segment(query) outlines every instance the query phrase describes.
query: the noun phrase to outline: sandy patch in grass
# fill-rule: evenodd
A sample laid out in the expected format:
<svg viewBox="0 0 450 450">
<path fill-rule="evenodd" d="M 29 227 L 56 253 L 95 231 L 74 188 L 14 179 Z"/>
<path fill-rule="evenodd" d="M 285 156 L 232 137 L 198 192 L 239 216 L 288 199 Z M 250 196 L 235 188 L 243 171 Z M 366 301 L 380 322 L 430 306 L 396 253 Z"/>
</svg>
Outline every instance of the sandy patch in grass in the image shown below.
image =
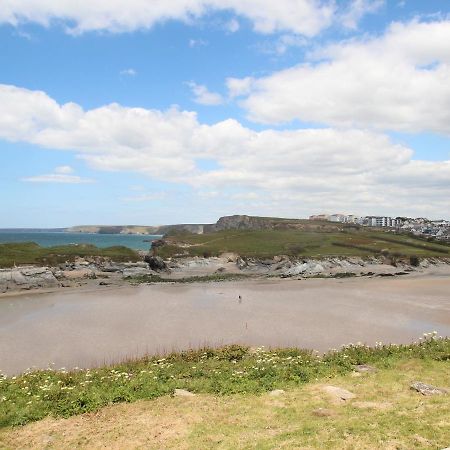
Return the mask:
<svg viewBox="0 0 450 450">
<path fill-rule="evenodd" d="M 193 405 L 191 399 L 166 399 L 151 401 L 142 401 L 131 404 L 122 404 L 106 407 L 95 413 L 86 414 L 68 419 L 59 419 L 48 418 L 21 428 L 14 429 L 4 437 L 3 442 L 0 434 L 0 448 L 30 448 L 37 449 L 46 448 L 69 449 L 77 448 L 86 449 L 97 449 L 104 448 L 121 450 L 127 448 L 160 448 L 168 446 L 181 449 L 188 448 L 184 440 L 190 428 L 200 420 L 203 400 L 194 401 Z"/>
</svg>

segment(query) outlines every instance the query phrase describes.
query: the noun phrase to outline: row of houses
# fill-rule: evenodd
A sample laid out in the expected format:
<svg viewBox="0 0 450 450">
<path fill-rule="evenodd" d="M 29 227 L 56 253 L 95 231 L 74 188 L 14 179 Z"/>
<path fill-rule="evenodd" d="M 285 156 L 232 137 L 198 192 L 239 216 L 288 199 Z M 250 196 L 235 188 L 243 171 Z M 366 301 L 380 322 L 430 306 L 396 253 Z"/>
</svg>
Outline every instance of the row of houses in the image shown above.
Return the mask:
<svg viewBox="0 0 450 450">
<path fill-rule="evenodd" d="M 322 220 L 339 223 L 357 224 L 365 226 L 382 227 L 395 227 L 401 225 L 401 221 L 396 218 L 394 218 L 383 216 L 362 216 L 339 214 L 332 214 L 330 215 L 324 214 L 320 215 L 314 215 L 309 217 L 310 220 Z"/>
<path fill-rule="evenodd" d="M 450 221 L 444 220 L 430 220 L 426 218 L 388 217 L 390 216 L 361 216 L 341 214 L 322 214 L 320 215 L 314 215 L 309 217 L 310 220 L 317 220 L 334 222 L 338 223 L 355 224 L 362 226 L 397 229 L 399 231 L 411 232 L 412 234 L 420 236 L 431 237 L 442 240 L 450 240 Z"/>
</svg>

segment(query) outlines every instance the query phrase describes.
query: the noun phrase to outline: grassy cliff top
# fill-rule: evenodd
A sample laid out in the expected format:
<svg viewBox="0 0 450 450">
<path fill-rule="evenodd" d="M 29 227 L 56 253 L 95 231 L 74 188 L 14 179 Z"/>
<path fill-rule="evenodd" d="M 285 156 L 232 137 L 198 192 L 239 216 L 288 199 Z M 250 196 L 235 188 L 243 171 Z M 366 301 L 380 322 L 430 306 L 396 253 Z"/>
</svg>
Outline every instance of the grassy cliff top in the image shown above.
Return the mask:
<svg viewBox="0 0 450 450">
<path fill-rule="evenodd" d="M 449 404 L 447 395 L 424 396 L 410 389 L 411 383 L 420 380 L 438 387 L 448 387 L 449 340 L 429 335 L 419 343 L 402 346 L 380 344 L 374 348 L 358 345 L 351 345 L 323 355 L 300 349 L 251 349 L 239 346 L 191 351 L 127 362 L 110 367 L 89 370 L 33 372 L 12 378 L 0 377 L 0 448 L 6 448 L 200 448 L 247 448 L 251 441 L 256 448 L 382 449 L 442 448 L 449 443 Z M 326 385 L 347 389 L 356 396 L 353 400 L 343 401 L 324 392 Z M 359 364 L 368 364 L 375 369 L 355 376 L 354 367 Z M 175 389 L 185 389 L 196 397 L 172 398 Z M 176 433 L 161 433 L 168 439 L 158 442 L 159 428 L 166 430 L 177 427 Z M 275 389 L 284 389 L 283 393 L 275 398 L 267 393 Z M 104 421 L 112 407 L 117 409 L 110 422 Z M 20 427 L 25 424 L 48 417 L 45 421 Z M 92 413 L 58 421 L 84 413 Z M 134 413 L 144 407 L 142 414 Z M 224 445 L 216 446 L 218 439 Z"/>
<path fill-rule="evenodd" d="M 226 230 L 200 235 L 185 233 L 166 237 L 167 245 L 158 249 L 158 254 L 164 257 L 177 255 L 194 256 L 216 256 L 222 253 L 231 252 L 236 253 L 243 257 L 270 258 L 276 255 L 283 255 L 311 257 L 342 256 L 374 256 L 384 253 L 400 257 L 416 255 L 420 257 L 438 256 L 443 257 L 450 257 L 450 246 L 443 244 L 433 243 L 407 235 L 401 235 L 362 228 L 344 228 L 340 230 L 324 227 L 316 226 L 316 228 L 296 229 L 240 230 Z"/>
<path fill-rule="evenodd" d="M 5 268 L 23 264 L 54 265 L 68 261 L 72 261 L 77 257 L 107 257 L 119 262 L 136 261 L 140 259 L 138 254 L 134 251 L 126 247 L 121 246 L 117 246 L 105 248 L 99 248 L 93 245 L 87 244 L 57 246 L 51 247 L 42 247 L 33 242 L 26 242 L 24 243 L 10 243 L 0 244 L 0 267 Z"/>
</svg>

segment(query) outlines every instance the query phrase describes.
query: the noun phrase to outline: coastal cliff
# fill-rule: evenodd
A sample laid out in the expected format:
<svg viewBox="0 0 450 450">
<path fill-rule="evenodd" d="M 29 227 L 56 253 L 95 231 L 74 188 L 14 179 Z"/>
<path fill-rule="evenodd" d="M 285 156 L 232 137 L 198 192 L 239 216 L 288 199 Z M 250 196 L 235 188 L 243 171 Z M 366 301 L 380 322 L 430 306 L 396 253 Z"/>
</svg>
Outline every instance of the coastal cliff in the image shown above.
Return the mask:
<svg viewBox="0 0 450 450">
<path fill-rule="evenodd" d="M 86 225 L 76 226 L 65 229 L 66 232 L 77 233 L 121 234 L 161 235 L 183 233 L 204 234 L 227 230 L 262 230 L 303 229 L 303 230 L 314 229 L 341 230 L 349 226 L 341 224 L 333 223 L 312 222 L 304 219 L 296 219 L 265 217 L 242 215 L 221 216 L 216 223 L 208 224 L 178 224 L 151 226 L 123 225 L 114 226 L 104 225 Z"/>
</svg>

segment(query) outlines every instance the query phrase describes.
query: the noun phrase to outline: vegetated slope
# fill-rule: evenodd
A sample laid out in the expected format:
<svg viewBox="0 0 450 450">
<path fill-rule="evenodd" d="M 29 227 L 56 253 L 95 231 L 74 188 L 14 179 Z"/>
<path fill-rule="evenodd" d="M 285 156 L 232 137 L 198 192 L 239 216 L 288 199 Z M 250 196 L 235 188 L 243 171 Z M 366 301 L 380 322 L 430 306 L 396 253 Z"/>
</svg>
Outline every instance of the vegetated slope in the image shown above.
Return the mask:
<svg viewBox="0 0 450 450">
<path fill-rule="evenodd" d="M 15 265 L 28 264 L 54 265 L 68 261 L 73 261 L 77 256 L 82 257 L 107 257 L 117 262 L 138 261 L 140 258 L 136 252 L 126 247 L 120 246 L 116 246 L 105 248 L 99 248 L 93 245 L 87 244 L 57 246 L 51 247 L 42 247 L 33 242 L 27 242 L 23 243 L 10 243 L 0 244 L 0 267 L 12 267 Z"/>
<path fill-rule="evenodd" d="M 98 448 L 102 447 L 151 448 L 211 448 L 220 441 L 223 448 L 247 448 L 250 441 L 258 448 L 443 448 L 450 440 L 448 395 L 424 396 L 410 389 L 411 382 L 418 380 L 443 388 L 448 387 L 449 340 L 429 335 L 422 342 L 404 346 L 382 345 L 372 348 L 361 345 L 351 345 L 321 356 L 309 351 L 298 349 L 253 349 L 237 346 L 186 352 L 128 362 L 111 367 L 87 370 L 34 372 L 11 378 L 0 378 L 0 448 L 44 447 L 49 448 Z M 323 390 L 328 384 L 352 391 L 356 398 L 344 401 L 337 397 L 331 397 Z M 374 368 L 355 377 L 354 369 L 357 364 L 368 364 Z M 197 396 L 171 398 L 175 389 L 184 389 Z M 56 420 L 96 411 L 96 413 L 61 421 Z M 286 390 L 277 396 L 267 395 L 274 389 Z M 43 422 L 17 427 L 50 416 Z M 118 412 L 105 421 L 113 407 Z M 167 433 L 175 427 L 178 432 Z"/>
<path fill-rule="evenodd" d="M 171 235 L 181 233 L 188 233 L 203 234 L 226 230 L 259 230 L 282 229 L 318 229 L 338 231 L 350 227 L 355 227 L 355 225 L 348 225 L 339 223 L 311 221 L 303 219 L 296 219 L 252 216 L 244 215 L 222 216 L 215 224 L 178 224 L 154 226 L 119 225 L 120 226 L 96 225 L 87 225 L 71 227 L 66 229 L 67 232 L 78 232 L 108 234 L 138 234 Z"/>
<path fill-rule="evenodd" d="M 218 448 L 226 449 L 271 448 L 296 449 L 300 448 L 317 449 L 443 449 L 450 441 L 448 398 L 444 396 L 425 397 L 408 389 L 411 380 L 424 379 L 439 385 L 447 382 L 445 363 L 411 359 L 398 362 L 373 374 L 367 374 L 357 378 L 346 375 L 334 378 L 326 383 L 346 388 L 357 396 L 354 400 L 333 404 L 323 391 L 324 381 L 318 381 L 306 386 L 290 388 L 278 397 L 273 397 L 269 394 L 239 394 L 231 396 L 197 395 L 193 397 L 164 397 L 132 403 L 113 404 L 98 411 L 66 419 L 50 418 L 21 427 L 5 428 L 0 432 L 0 448 L 90 449 L 99 448 L 197 449 Z"/>
<path fill-rule="evenodd" d="M 450 257 L 450 248 L 445 245 L 418 240 L 406 235 L 396 235 L 386 232 L 346 227 L 338 231 L 328 227 L 324 224 L 315 225 L 308 223 L 303 225 L 301 229 L 228 230 L 199 235 L 185 233 L 165 237 L 167 244 L 158 249 L 158 254 L 164 257 L 177 255 L 194 256 L 216 256 L 225 252 L 232 252 L 244 257 L 270 258 L 276 255 L 283 255 L 312 257 L 341 256 L 369 256 L 387 254 L 396 256 L 441 257 Z"/>
</svg>

